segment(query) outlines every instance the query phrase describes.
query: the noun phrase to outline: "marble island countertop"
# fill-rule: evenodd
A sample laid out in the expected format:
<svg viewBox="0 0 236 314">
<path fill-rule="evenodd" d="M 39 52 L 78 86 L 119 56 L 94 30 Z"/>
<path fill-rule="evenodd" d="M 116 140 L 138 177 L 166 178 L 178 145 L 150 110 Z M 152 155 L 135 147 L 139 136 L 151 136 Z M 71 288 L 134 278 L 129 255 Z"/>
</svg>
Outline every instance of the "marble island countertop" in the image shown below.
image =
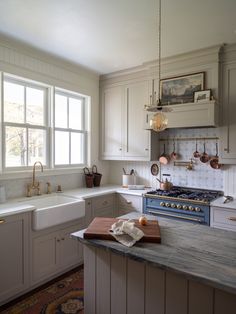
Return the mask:
<svg viewBox="0 0 236 314">
<path fill-rule="evenodd" d="M 173 271 L 182 275 L 189 279 L 193 279 L 208 285 L 236 294 L 236 232 L 226 231 L 201 225 L 160 218 L 158 218 L 161 230 L 162 244 L 150 243 L 137 243 L 132 248 L 128 248 L 114 241 L 90 240 L 83 239 L 83 231 L 76 232 L 71 235 L 78 239 L 83 243 L 106 249 L 142 262 L 148 263 L 165 270 Z M 130 218 L 137 218 L 139 214 L 133 213 L 121 217 Z M 157 219 L 151 216 L 148 216 L 149 219 Z"/>
</svg>

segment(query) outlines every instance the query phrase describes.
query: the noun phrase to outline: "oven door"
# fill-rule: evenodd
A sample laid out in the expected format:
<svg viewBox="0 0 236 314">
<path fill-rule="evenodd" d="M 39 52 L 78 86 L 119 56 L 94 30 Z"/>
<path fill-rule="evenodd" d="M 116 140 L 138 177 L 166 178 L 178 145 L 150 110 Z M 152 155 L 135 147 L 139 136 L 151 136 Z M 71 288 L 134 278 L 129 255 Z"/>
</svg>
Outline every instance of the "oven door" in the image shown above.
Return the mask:
<svg viewBox="0 0 236 314">
<path fill-rule="evenodd" d="M 180 201 L 168 200 L 166 201 L 162 199 L 145 197 L 144 200 L 143 212 L 146 214 L 149 214 L 161 217 L 180 220 L 190 222 L 203 224 L 208 225 L 210 224 L 209 213 L 209 206 L 204 205 L 198 206 L 200 205 L 192 205 L 186 202 Z M 188 208 L 193 208 L 194 210 L 191 210 Z M 195 210 L 197 206 L 198 211 Z"/>
</svg>

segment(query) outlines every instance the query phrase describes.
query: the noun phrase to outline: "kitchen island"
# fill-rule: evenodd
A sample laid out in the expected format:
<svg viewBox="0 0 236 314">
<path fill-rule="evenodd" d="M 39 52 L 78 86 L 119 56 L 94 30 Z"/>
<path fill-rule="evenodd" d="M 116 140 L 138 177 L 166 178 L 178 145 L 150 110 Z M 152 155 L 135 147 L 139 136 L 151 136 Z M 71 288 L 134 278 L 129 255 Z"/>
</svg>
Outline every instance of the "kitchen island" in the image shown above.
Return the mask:
<svg viewBox="0 0 236 314">
<path fill-rule="evenodd" d="M 236 314 L 236 233 L 232 232 L 195 224 L 159 218 L 162 240 L 162 244 L 150 243 L 137 243 L 131 249 L 113 241 L 89 240 L 83 239 L 83 231 L 77 232 L 71 235 L 84 244 L 85 290 L 85 314 L 106 314 L 115 313 L 124 314 L 150 314 L 154 313 L 167 314 Z M 137 214 L 133 213 L 123 217 L 126 218 L 138 218 Z M 147 219 L 156 219 L 151 216 Z"/>
</svg>

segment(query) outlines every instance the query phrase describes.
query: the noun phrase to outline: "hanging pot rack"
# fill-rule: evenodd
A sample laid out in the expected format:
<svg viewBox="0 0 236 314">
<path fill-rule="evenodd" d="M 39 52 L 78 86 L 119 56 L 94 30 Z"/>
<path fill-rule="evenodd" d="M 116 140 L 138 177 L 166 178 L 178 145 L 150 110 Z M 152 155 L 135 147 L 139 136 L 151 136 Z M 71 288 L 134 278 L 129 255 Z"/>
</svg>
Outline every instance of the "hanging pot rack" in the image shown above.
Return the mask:
<svg viewBox="0 0 236 314">
<path fill-rule="evenodd" d="M 216 141 L 219 140 L 219 137 L 170 137 L 166 138 L 159 138 L 159 141 L 166 141 L 164 142 L 169 141 L 195 141 L 208 140 L 212 140 Z"/>
</svg>

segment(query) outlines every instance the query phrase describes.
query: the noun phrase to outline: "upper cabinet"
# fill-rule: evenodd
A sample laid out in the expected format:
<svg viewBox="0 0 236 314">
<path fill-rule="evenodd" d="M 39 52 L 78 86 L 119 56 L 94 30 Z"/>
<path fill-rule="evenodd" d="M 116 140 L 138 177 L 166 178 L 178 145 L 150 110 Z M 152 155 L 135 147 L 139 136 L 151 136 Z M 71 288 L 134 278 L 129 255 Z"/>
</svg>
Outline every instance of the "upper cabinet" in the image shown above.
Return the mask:
<svg viewBox="0 0 236 314">
<path fill-rule="evenodd" d="M 101 95 L 102 106 L 101 121 L 101 158 L 104 160 L 142 160 L 146 161 L 158 158 L 158 135 L 145 129 L 145 119 L 147 119 L 147 114 L 144 110 L 144 105 L 147 104 L 149 96 L 147 79 L 142 81 L 137 81 L 122 85 L 105 87 L 102 90 Z"/>
<path fill-rule="evenodd" d="M 225 47 L 222 63 L 222 115 L 221 113 L 222 118 L 220 131 L 220 162 L 226 164 L 236 164 L 236 143 L 235 139 L 236 133 L 236 45 L 230 45 L 229 47 Z"/>
</svg>

